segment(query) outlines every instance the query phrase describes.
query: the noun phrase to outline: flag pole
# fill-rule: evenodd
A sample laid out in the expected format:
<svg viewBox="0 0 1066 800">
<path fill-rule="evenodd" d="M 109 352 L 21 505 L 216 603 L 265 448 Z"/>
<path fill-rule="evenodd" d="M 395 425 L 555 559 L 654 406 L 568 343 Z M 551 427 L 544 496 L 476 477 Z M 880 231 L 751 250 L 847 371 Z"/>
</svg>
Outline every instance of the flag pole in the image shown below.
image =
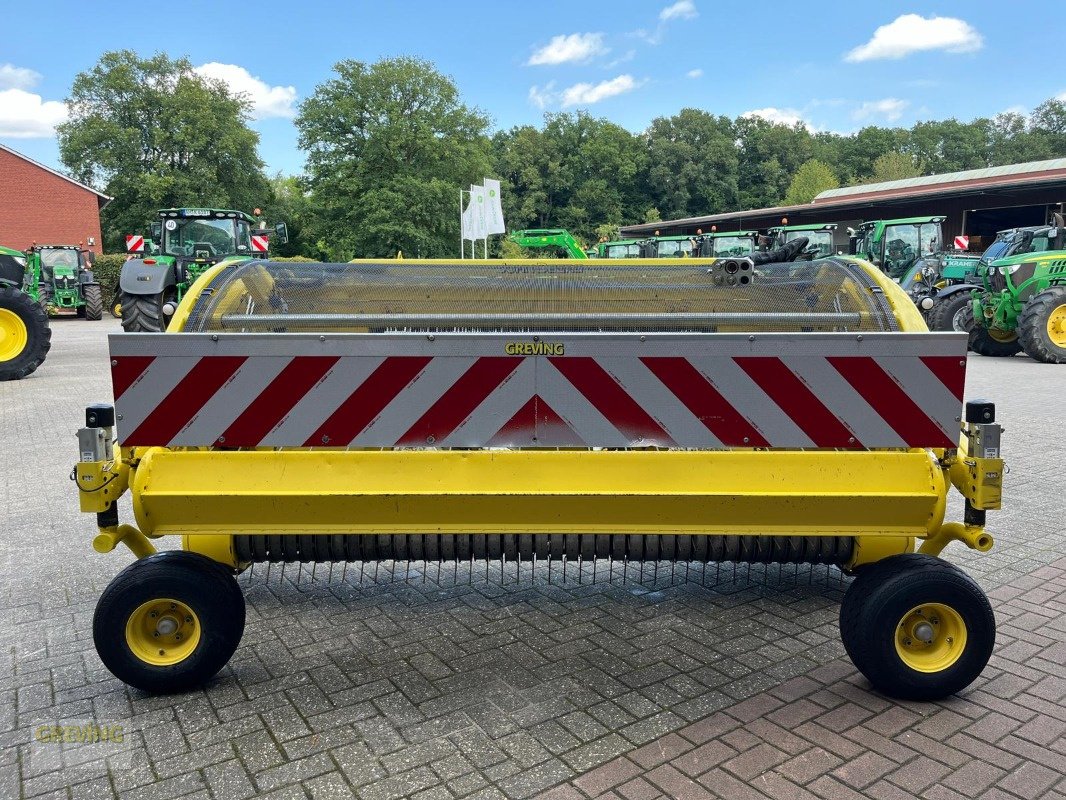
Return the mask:
<svg viewBox="0 0 1066 800">
<path fill-rule="evenodd" d="M 463 213 L 462 202 L 462 190 L 460 187 L 459 192 L 459 218 L 460 226 L 459 224 L 460 232 L 460 258 L 465 259 L 465 247 L 464 234 L 462 222 Z"/>
</svg>

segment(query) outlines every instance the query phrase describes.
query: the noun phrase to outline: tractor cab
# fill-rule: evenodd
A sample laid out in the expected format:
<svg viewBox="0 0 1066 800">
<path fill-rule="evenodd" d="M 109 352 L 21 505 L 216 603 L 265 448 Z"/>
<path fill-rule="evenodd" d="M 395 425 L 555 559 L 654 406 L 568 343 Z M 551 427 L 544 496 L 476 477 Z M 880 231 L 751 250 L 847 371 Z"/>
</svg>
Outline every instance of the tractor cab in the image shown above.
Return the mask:
<svg viewBox="0 0 1066 800">
<path fill-rule="evenodd" d="M 761 236 L 755 231 L 719 231 L 713 225 L 710 233 L 704 234 L 702 229 L 697 229 L 696 237 L 692 237 L 693 245 L 693 254 L 700 257 L 727 258 L 743 257 L 754 253 L 759 248 Z"/>
<path fill-rule="evenodd" d="M 642 249 L 641 258 L 679 258 L 692 256 L 694 247 L 693 236 L 656 236 L 641 242 Z"/>
<path fill-rule="evenodd" d="M 943 248 L 942 224 L 945 216 L 934 216 L 864 222 L 851 237 L 851 253 L 869 261 L 897 281 L 903 278 L 917 259 L 941 252 Z"/>
<path fill-rule="evenodd" d="M 800 237 L 807 237 L 808 245 L 803 255 L 812 259 L 828 257 L 837 252 L 834 242 L 834 238 L 837 227 L 836 223 L 826 224 L 787 225 L 787 219 L 782 219 L 782 225 L 769 229 L 765 249 L 770 250 L 781 247 Z"/>
<path fill-rule="evenodd" d="M 642 257 L 642 249 L 641 242 L 637 240 L 621 240 L 617 241 L 608 241 L 600 242 L 597 246 L 597 258 L 618 259 L 638 258 Z"/>
<path fill-rule="evenodd" d="M 58 287 L 68 285 L 72 287 L 76 283 L 79 271 L 83 265 L 83 257 L 79 248 L 75 246 L 63 245 L 35 245 L 30 249 L 39 255 L 40 265 L 40 281 L 52 283 Z"/>
</svg>

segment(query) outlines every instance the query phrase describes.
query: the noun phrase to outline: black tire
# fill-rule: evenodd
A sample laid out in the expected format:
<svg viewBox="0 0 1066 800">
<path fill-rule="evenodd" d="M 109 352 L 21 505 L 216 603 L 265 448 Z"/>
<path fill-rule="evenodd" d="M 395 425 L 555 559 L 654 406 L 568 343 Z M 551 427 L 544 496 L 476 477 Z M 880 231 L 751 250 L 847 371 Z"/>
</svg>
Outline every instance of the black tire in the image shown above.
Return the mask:
<svg viewBox="0 0 1066 800">
<path fill-rule="evenodd" d="M 108 585 L 97 604 L 93 621 L 93 635 L 97 653 L 110 672 L 126 684 L 150 693 L 163 694 L 181 692 L 199 687 L 213 677 L 229 660 L 241 640 L 245 622 L 245 600 L 235 578 L 227 568 L 202 555 L 179 551 L 165 551 L 137 561 L 127 567 Z M 147 604 L 166 601 L 182 603 L 196 615 L 177 620 L 178 635 L 184 630 L 198 636 L 195 647 L 177 663 L 162 665 L 150 663 L 134 651 L 127 625 L 136 630 L 139 610 Z M 178 647 L 177 643 L 163 644 Z"/>
<path fill-rule="evenodd" d="M 45 360 L 51 345 L 51 333 L 47 315 L 41 305 L 30 296 L 11 284 L 0 284 L 0 381 L 19 380 L 34 372 Z M 8 343 L 9 347 L 4 347 L 8 329 L 5 320 L 18 328 L 18 321 L 25 327 L 25 341 L 19 329 L 17 338 Z M 14 345 L 17 351 L 9 346 L 14 342 L 22 342 Z"/>
<path fill-rule="evenodd" d="M 974 318 L 972 305 L 961 313 L 960 324 L 967 327 L 970 333 L 968 344 L 970 350 L 982 356 L 997 357 L 1009 357 L 1021 352 L 1021 345 L 1016 336 L 1012 339 L 1006 338 L 1002 335 L 998 338 L 994 337 L 983 325 L 977 324 Z"/>
<path fill-rule="evenodd" d="M 947 297 L 942 300 L 937 300 L 927 314 L 928 326 L 931 331 L 957 331 L 969 333 L 973 326 L 972 299 L 968 293 L 958 292 Z M 963 327 L 966 323 L 970 327 Z M 969 313 L 965 312 L 969 308 Z"/>
<path fill-rule="evenodd" d="M 1019 317 L 1018 326 L 1019 341 L 1024 352 L 1032 358 L 1044 363 L 1059 364 L 1066 363 L 1066 300 L 1066 286 L 1055 286 L 1039 293 L 1025 305 Z M 1053 328 L 1058 341 L 1052 338 Z"/>
<path fill-rule="evenodd" d="M 85 303 L 84 308 L 85 319 L 91 321 L 97 321 L 102 319 L 104 309 L 104 305 L 101 287 L 99 284 L 85 284 L 83 287 L 83 295 Z"/>
<path fill-rule="evenodd" d="M 840 630 L 845 649 L 855 665 L 877 690 L 891 697 L 908 700 L 933 700 L 946 697 L 962 690 L 976 679 L 987 664 L 995 644 L 995 619 L 989 601 L 975 581 L 955 566 L 938 558 L 916 553 L 891 556 L 862 569 L 845 595 L 840 612 Z M 953 610 L 964 624 L 965 640 L 954 661 L 935 671 L 921 671 L 905 661 L 896 638 L 904 620 L 914 618 L 909 612 L 924 605 L 939 604 Z M 952 637 L 940 641 L 938 637 L 933 644 L 950 648 Z M 937 627 L 934 637 L 944 636 L 949 627 Z M 931 614 L 932 623 L 939 626 L 941 621 Z M 914 642 L 919 650 L 926 645 Z M 912 639 L 902 638 L 909 645 Z"/>
<path fill-rule="evenodd" d="M 162 308 L 164 303 L 163 295 L 133 295 L 123 292 L 119 298 L 122 308 L 122 328 L 128 332 L 161 332 L 165 330 L 167 321 L 164 316 Z"/>
<path fill-rule="evenodd" d="M 47 315 L 47 307 L 51 302 L 54 296 L 54 289 L 51 284 L 42 282 L 38 284 L 38 303 Z"/>
</svg>

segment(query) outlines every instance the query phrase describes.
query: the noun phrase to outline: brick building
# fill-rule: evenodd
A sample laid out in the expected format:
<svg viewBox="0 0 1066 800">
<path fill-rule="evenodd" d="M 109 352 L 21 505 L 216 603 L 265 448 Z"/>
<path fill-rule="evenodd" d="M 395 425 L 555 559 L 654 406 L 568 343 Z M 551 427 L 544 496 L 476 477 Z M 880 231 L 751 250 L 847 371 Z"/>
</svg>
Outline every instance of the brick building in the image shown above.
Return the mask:
<svg viewBox="0 0 1066 800">
<path fill-rule="evenodd" d="M 54 244 L 79 244 L 99 254 L 103 252 L 99 212 L 113 199 L 103 194 L 0 144 L 0 244 L 23 250 L 34 242 Z"/>
</svg>

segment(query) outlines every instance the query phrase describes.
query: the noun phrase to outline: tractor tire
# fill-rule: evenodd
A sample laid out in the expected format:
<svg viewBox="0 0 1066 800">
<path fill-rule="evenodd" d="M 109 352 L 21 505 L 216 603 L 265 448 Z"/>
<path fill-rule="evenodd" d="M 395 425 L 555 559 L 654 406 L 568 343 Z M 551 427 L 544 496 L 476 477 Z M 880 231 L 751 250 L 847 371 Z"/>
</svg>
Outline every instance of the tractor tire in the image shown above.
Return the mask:
<svg viewBox="0 0 1066 800">
<path fill-rule="evenodd" d="M 101 288 L 99 284 L 85 284 L 83 287 L 83 295 L 85 303 L 84 308 L 84 315 L 86 320 L 93 321 L 101 320 L 103 315 L 104 307 L 102 292 Z"/>
<path fill-rule="evenodd" d="M 928 326 L 931 331 L 953 331 L 970 333 L 973 324 L 972 305 L 971 297 L 967 293 L 960 292 L 949 296 L 943 300 L 937 301 L 927 315 Z M 963 327 L 964 321 L 968 321 L 971 327 Z M 968 317 L 965 312 L 970 307 L 970 312 Z"/>
<path fill-rule="evenodd" d="M 16 287 L 8 284 L 0 284 L 0 381 L 19 380 L 34 372 L 44 361 L 51 346 L 48 318 L 43 308 L 28 295 Z"/>
<path fill-rule="evenodd" d="M 203 685 L 225 666 L 241 640 L 245 622 L 245 599 L 230 569 L 200 554 L 168 550 L 133 562 L 114 578 L 100 597 L 93 619 L 93 637 L 97 653 L 110 672 L 125 683 L 146 692 L 161 694 L 187 691 Z"/>
<path fill-rule="evenodd" d="M 1001 333 L 998 338 L 982 325 L 975 322 L 972 305 L 962 311 L 959 324 L 969 329 L 969 349 L 982 356 L 995 357 L 1009 357 L 1021 352 L 1021 346 L 1016 334 L 1010 339 Z"/>
<path fill-rule="evenodd" d="M 878 691 L 898 699 L 924 701 L 940 699 L 959 692 L 973 682 L 987 665 L 995 642 L 995 619 L 988 599 L 974 580 L 954 565 L 935 557 L 913 552 L 889 557 L 861 569 L 846 593 L 840 609 L 841 639 L 854 664 Z"/>
<path fill-rule="evenodd" d="M 119 297 L 121 312 L 122 327 L 127 332 L 163 332 L 166 328 L 166 320 L 162 310 L 164 302 L 163 294 L 150 296 L 132 295 L 123 292 Z"/>
<path fill-rule="evenodd" d="M 40 283 L 38 286 L 38 303 L 47 315 L 47 306 L 51 303 L 54 296 L 54 290 L 51 284 L 45 283 Z"/>
<path fill-rule="evenodd" d="M 1020 314 L 1018 324 L 1019 339 L 1024 352 L 1032 358 L 1044 363 L 1061 364 L 1066 363 L 1066 286 L 1055 286 L 1040 292 L 1027 303 Z"/>
</svg>

